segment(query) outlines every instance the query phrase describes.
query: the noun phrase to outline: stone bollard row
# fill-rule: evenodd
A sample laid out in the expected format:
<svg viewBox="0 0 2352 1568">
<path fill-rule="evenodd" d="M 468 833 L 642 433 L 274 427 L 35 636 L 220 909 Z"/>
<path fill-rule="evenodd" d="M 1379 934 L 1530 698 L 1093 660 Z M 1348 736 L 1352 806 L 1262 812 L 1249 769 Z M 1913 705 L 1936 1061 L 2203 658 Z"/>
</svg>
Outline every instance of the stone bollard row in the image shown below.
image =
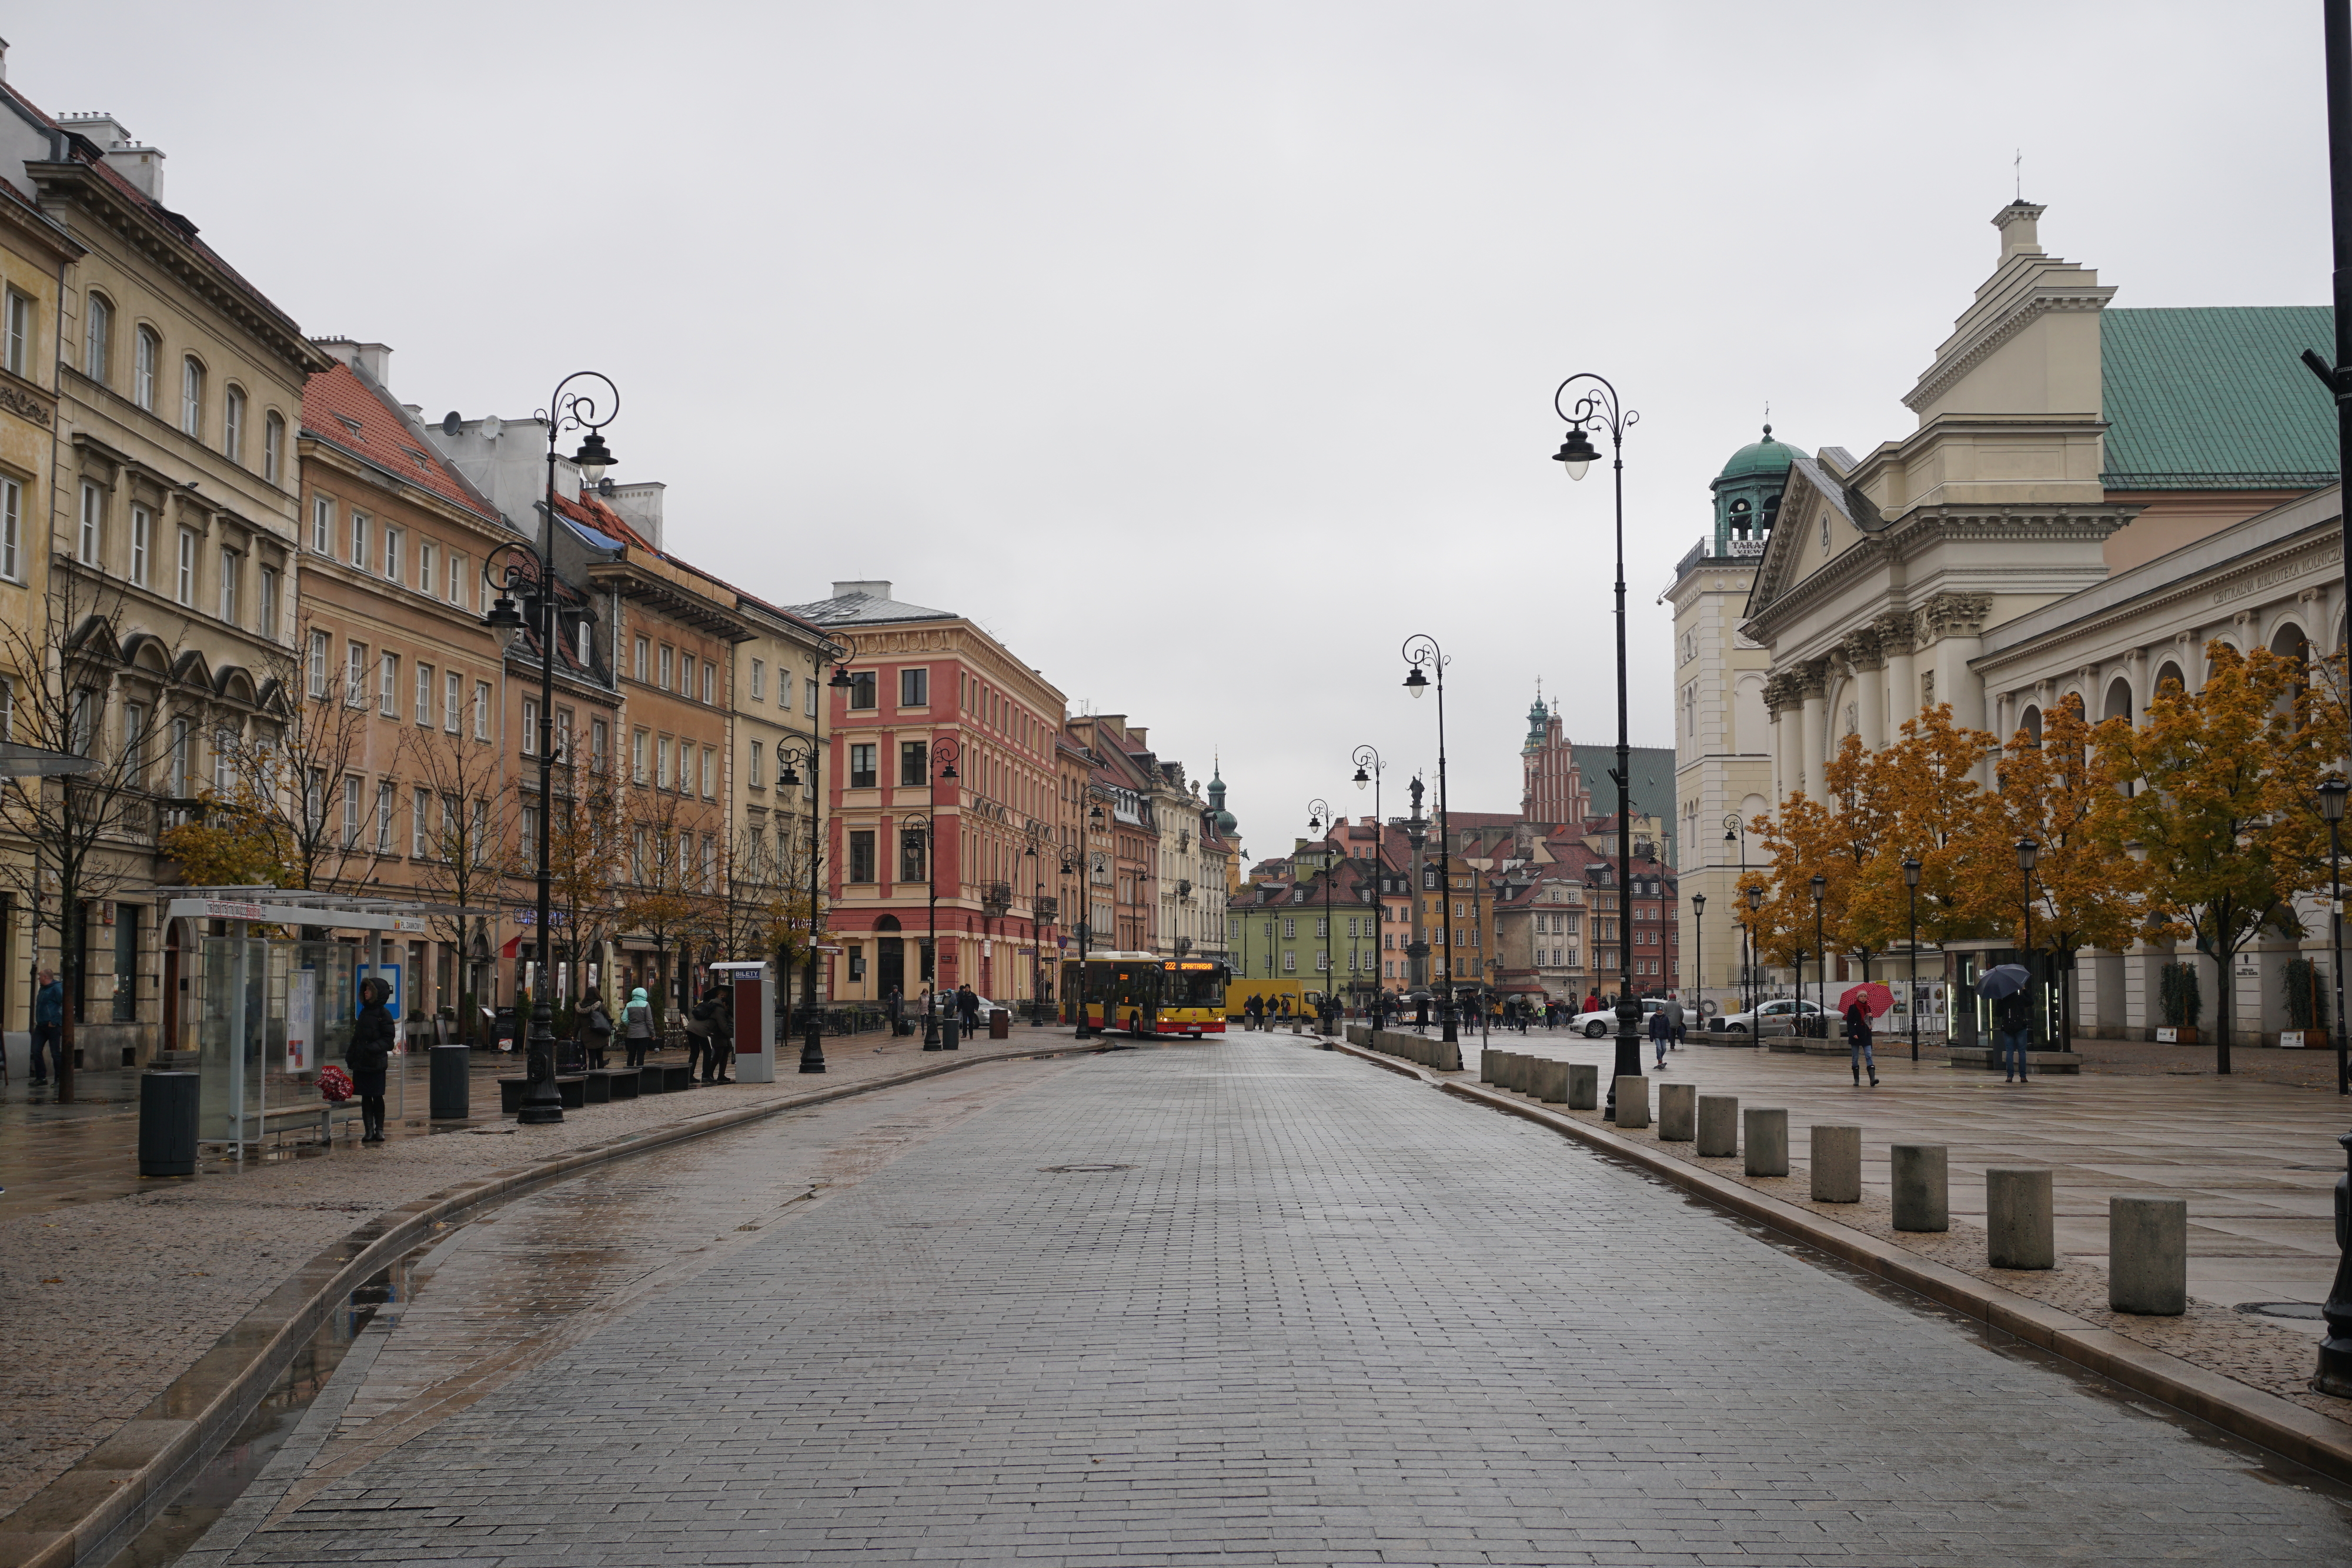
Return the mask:
<svg viewBox="0 0 2352 1568">
<path fill-rule="evenodd" d="M 1751 1176 L 1786 1176 L 1790 1174 L 1788 1113 L 1785 1108 L 1750 1107 L 1742 1115 L 1746 1149 L 1745 1174 Z"/>
<path fill-rule="evenodd" d="M 2181 1197 L 2116 1197 L 2110 1198 L 2109 1300 L 2112 1310 L 2141 1315 L 2182 1315 L 2187 1303 L 2187 1204 Z"/>
<path fill-rule="evenodd" d="M 1615 1124 L 1621 1129 L 1647 1127 L 1651 1123 L 1649 1090 L 1649 1080 L 1645 1075 L 1620 1075 L 1615 1078 Z"/>
<path fill-rule="evenodd" d="M 1860 1202 L 1862 1195 L 1862 1159 L 1861 1129 L 1858 1125 L 1815 1124 L 1811 1130 L 1811 1198 L 1817 1202 L 1848 1204 Z"/>
<path fill-rule="evenodd" d="M 1696 1153 L 1703 1157 L 1731 1157 L 1738 1154 L 1738 1101 L 1736 1096 L 1701 1095 L 1697 1097 Z"/>
<path fill-rule="evenodd" d="M 2054 1268 L 2053 1172 L 2046 1168 L 1993 1167 L 1987 1169 L 1988 1262 L 1991 1267 L 2018 1270 L 2049 1270 Z"/>
<path fill-rule="evenodd" d="M 1943 1145 L 1897 1145 L 1890 1148 L 1894 1228 L 1900 1231 L 1941 1232 L 1949 1230 L 1948 1151 Z"/>
<path fill-rule="evenodd" d="M 1531 1092 L 1538 1100 L 1549 1104 L 1563 1104 L 1569 1098 L 1569 1063 L 1564 1061 L 1544 1058 L 1535 1058 L 1530 1075 Z"/>
<path fill-rule="evenodd" d="M 1599 1076 L 1597 1063 L 1568 1063 L 1568 1103 L 1570 1110 L 1595 1110 L 1599 1108 Z"/>
<path fill-rule="evenodd" d="M 1691 1142 L 1695 1138 L 1696 1109 L 1696 1085 L 1689 1082 L 1661 1082 L 1658 1091 L 1658 1136 L 1661 1142 Z"/>
</svg>

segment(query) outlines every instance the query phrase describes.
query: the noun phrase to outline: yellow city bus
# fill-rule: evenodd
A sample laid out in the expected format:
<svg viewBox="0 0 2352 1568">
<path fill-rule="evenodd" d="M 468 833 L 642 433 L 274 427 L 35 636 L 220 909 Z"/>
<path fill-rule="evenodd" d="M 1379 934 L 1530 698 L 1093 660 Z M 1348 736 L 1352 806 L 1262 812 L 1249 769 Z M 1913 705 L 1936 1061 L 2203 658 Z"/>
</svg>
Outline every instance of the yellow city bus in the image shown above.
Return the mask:
<svg viewBox="0 0 2352 1568">
<path fill-rule="evenodd" d="M 1090 954 L 1084 962 L 1067 958 L 1063 967 L 1064 1021 L 1076 1022 L 1072 1009 L 1082 998 L 1089 1028 L 1123 1029 L 1138 1036 L 1168 1035 L 1199 1036 L 1225 1030 L 1225 989 L 1230 972 L 1223 961 L 1213 959 L 1171 959 L 1146 953 L 1116 951 Z"/>
</svg>

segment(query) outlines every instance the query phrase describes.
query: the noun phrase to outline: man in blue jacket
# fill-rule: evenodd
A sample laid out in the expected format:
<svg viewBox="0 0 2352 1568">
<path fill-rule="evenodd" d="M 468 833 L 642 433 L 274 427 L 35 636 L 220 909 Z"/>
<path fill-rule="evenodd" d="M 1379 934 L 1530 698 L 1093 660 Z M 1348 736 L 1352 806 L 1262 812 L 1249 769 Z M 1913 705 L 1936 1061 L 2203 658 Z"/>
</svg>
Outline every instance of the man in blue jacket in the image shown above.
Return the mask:
<svg viewBox="0 0 2352 1568">
<path fill-rule="evenodd" d="M 46 1043 L 48 1062 L 56 1064 L 58 1075 L 62 1079 L 61 1034 L 64 1001 L 63 986 L 53 970 L 43 968 L 39 973 L 39 983 L 35 998 L 31 1035 L 31 1074 L 28 1085 L 37 1089 L 47 1085 L 49 1080 L 48 1066 L 45 1065 L 44 1048 Z"/>
</svg>

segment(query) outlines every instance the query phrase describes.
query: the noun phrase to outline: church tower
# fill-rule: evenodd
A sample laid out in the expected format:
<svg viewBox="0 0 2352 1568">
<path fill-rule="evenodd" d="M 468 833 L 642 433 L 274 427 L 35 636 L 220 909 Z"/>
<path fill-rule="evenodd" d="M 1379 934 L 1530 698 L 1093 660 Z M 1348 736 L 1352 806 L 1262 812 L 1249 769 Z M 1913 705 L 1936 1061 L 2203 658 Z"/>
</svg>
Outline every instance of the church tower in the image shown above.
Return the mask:
<svg viewBox="0 0 2352 1568">
<path fill-rule="evenodd" d="M 1528 731 L 1522 747 L 1523 790 L 1520 815 L 1524 822 L 1549 826 L 1577 826 L 1590 816 L 1590 797 L 1555 706 L 1547 705 L 1538 694 L 1528 711 Z"/>
</svg>

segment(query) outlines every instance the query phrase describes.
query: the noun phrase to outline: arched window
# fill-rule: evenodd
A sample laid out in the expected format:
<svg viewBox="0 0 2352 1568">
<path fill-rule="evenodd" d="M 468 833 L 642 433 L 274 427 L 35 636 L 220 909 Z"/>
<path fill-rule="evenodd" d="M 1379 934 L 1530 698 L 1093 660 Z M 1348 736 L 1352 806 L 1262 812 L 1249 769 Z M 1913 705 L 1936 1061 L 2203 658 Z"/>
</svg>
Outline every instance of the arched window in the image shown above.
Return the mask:
<svg viewBox="0 0 2352 1568">
<path fill-rule="evenodd" d="M 2103 718 L 2121 717 L 2128 723 L 2133 719 L 2133 697 L 2128 681 L 2118 676 L 2108 687 Z"/>
<path fill-rule="evenodd" d="M 152 413 L 155 411 L 161 350 L 160 337 L 152 329 L 142 326 L 137 332 L 132 392 L 133 400 L 139 407 Z"/>
<path fill-rule="evenodd" d="M 286 424 L 281 414 L 272 410 L 266 417 L 263 453 L 263 477 L 271 484 L 282 484 L 283 455 Z"/>
<path fill-rule="evenodd" d="M 242 389 L 232 384 L 226 389 L 225 396 L 222 451 L 232 461 L 243 466 L 245 461 L 244 445 L 247 396 Z"/>
<path fill-rule="evenodd" d="M 89 378 L 102 385 L 110 384 L 113 307 L 105 297 L 93 291 L 86 296 L 85 308 L 83 371 Z"/>
<path fill-rule="evenodd" d="M 205 374 L 203 364 L 192 355 L 184 359 L 181 392 L 180 427 L 189 436 L 201 440 L 204 434 L 203 420 Z"/>
<path fill-rule="evenodd" d="M 2168 660 L 2158 670 L 2153 695 L 2158 699 L 2168 695 L 2178 695 L 2187 692 L 2185 677 L 2179 664 Z"/>
<path fill-rule="evenodd" d="M 2031 744 L 2037 746 L 2041 743 L 2042 733 L 2042 715 L 2038 706 L 2029 705 L 2023 709 L 2018 728 L 2028 735 Z"/>
</svg>

